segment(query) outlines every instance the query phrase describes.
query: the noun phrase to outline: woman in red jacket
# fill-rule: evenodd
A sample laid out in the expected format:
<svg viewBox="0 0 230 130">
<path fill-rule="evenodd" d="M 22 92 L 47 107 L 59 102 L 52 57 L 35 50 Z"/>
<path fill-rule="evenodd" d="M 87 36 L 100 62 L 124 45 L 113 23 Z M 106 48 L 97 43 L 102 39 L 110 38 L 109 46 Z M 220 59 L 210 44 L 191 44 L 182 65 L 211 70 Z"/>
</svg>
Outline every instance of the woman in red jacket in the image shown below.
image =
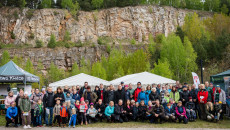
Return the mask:
<svg viewBox="0 0 230 130">
<path fill-rule="evenodd" d="M 201 84 L 201 89 L 198 93 L 197 96 L 200 109 L 200 110 L 202 114 L 201 115 L 201 119 L 205 120 L 206 116 L 205 111 L 205 104 L 207 103 L 208 95 L 208 91 L 205 90 L 205 85 L 203 84 Z"/>
</svg>

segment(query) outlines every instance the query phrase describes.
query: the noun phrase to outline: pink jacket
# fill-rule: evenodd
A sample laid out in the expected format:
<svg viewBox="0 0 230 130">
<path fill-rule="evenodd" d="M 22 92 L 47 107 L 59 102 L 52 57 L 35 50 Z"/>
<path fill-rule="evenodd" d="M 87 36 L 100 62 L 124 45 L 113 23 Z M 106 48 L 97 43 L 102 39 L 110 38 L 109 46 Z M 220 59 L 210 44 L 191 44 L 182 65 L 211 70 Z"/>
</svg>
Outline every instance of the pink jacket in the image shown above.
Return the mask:
<svg viewBox="0 0 230 130">
<path fill-rule="evenodd" d="M 80 104 L 78 107 L 79 111 L 80 111 L 80 107 L 81 105 L 85 105 L 85 111 L 83 112 L 86 112 L 88 108 L 87 104 L 86 103 L 84 104 Z"/>
<path fill-rule="evenodd" d="M 183 113 L 179 113 L 178 108 L 178 107 L 175 108 L 176 112 L 176 116 L 179 117 L 180 115 L 184 115 L 187 119 L 185 107 L 183 107 Z"/>
<path fill-rule="evenodd" d="M 16 97 L 14 95 L 13 97 L 7 96 L 5 100 L 5 108 L 8 109 L 6 108 L 10 107 L 10 103 L 14 101 L 15 101 Z"/>
</svg>

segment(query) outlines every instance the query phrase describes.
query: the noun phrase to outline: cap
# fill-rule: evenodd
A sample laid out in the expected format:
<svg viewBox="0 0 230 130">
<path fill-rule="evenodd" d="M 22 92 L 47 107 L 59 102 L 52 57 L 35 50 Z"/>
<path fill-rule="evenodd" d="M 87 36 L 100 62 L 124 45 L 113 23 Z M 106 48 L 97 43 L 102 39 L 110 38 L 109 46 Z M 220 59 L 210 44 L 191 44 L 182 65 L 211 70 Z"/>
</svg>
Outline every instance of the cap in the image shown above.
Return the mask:
<svg viewBox="0 0 230 130">
<path fill-rule="evenodd" d="M 216 87 L 220 87 L 220 85 L 216 85 Z"/>
<path fill-rule="evenodd" d="M 91 103 L 90 102 L 90 106 L 95 104 Z"/>
<path fill-rule="evenodd" d="M 127 85 L 125 85 L 125 87 L 130 87 Z"/>
<path fill-rule="evenodd" d="M 123 80 L 121 83 L 122 84 L 124 84 Z"/>
<path fill-rule="evenodd" d="M 220 104 L 223 104 L 221 103 L 223 102 L 219 101 Z"/>
</svg>

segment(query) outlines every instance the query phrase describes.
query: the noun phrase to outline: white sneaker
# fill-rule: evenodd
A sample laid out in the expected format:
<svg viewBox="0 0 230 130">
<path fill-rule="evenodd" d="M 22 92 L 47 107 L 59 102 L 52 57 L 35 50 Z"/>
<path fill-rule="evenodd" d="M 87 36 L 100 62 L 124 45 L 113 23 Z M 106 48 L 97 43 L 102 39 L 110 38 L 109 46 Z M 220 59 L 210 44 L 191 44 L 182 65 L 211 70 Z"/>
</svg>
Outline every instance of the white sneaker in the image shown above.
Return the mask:
<svg viewBox="0 0 230 130">
<path fill-rule="evenodd" d="M 23 128 L 26 129 L 28 128 L 25 124 Z"/>
<path fill-rule="evenodd" d="M 29 125 L 26 127 L 30 129 L 32 127 Z"/>
</svg>

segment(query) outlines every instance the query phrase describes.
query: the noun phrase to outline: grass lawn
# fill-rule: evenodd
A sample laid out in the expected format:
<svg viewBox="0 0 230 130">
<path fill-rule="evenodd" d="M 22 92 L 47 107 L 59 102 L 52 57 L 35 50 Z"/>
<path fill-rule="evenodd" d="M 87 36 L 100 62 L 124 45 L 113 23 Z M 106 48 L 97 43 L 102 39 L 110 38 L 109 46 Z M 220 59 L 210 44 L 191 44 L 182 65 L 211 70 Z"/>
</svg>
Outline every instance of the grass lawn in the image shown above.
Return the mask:
<svg viewBox="0 0 230 130">
<path fill-rule="evenodd" d="M 139 127 L 146 128 L 150 128 L 148 127 L 154 128 L 152 127 L 161 128 L 230 128 L 230 119 L 226 119 L 217 123 L 210 122 L 199 120 L 198 120 L 195 122 L 189 122 L 188 124 L 178 123 L 171 123 L 155 124 L 151 124 L 147 122 L 141 123 L 143 122 L 136 122 L 118 123 L 110 123 L 104 122 L 100 123 L 100 122 L 92 124 L 80 126 L 83 127 L 91 127 L 108 128 L 115 128 L 124 127 L 141 128 Z M 6 116 L 2 115 L 0 117 L 0 126 L 5 126 L 5 117 Z"/>
</svg>

